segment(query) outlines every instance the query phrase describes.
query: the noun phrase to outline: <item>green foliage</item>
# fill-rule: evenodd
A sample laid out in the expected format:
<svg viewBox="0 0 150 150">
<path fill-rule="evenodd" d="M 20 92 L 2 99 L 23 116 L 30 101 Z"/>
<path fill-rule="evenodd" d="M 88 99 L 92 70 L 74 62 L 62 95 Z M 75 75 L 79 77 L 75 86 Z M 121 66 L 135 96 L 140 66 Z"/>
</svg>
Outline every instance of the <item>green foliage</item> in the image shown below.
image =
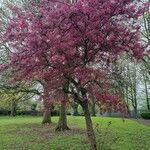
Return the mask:
<svg viewBox="0 0 150 150">
<path fill-rule="evenodd" d="M 17 96 L 16 98 L 13 94 L 9 94 L 2 91 L 0 91 L 0 110 L 7 109 L 5 110 L 10 110 L 10 108 L 12 100 L 16 99 L 17 102 Z"/>
<path fill-rule="evenodd" d="M 142 118 L 146 119 L 150 119 L 150 112 L 142 112 L 141 115 Z"/>
</svg>

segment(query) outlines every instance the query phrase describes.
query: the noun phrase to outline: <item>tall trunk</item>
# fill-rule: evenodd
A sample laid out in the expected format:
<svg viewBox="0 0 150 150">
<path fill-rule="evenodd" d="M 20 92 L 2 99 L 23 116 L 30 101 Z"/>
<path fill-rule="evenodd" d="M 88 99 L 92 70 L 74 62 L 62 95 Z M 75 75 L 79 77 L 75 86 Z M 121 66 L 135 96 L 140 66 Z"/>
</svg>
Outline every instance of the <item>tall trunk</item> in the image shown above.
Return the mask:
<svg viewBox="0 0 150 150">
<path fill-rule="evenodd" d="M 138 117 L 137 107 L 135 105 L 134 110 L 134 118 L 137 119 Z"/>
<path fill-rule="evenodd" d="M 132 73 L 132 72 L 130 72 L 129 68 L 128 66 L 129 80 L 130 84 L 131 96 L 132 105 L 134 110 L 134 118 L 138 119 L 136 118 L 138 118 L 137 103 L 137 73 L 136 66 L 134 63 L 134 67 L 133 70 L 134 68 L 133 72 L 135 74 L 133 74 Z M 132 75 L 132 76 L 130 75 L 132 74 Z"/>
<path fill-rule="evenodd" d="M 135 93 L 132 92 L 135 91 L 131 89 L 131 96 L 132 106 L 134 110 L 133 117 L 137 119 L 137 115 L 138 117 L 137 112 L 137 104 L 136 97 Z"/>
<path fill-rule="evenodd" d="M 147 84 L 146 77 L 144 77 L 145 90 L 146 98 L 147 108 L 149 112 L 150 110 L 150 104 L 149 100 L 148 89 Z"/>
<path fill-rule="evenodd" d="M 128 94 L 129 90 L 128 92 L 128 87 L 126 86 L 125 90 L 126 90 L 125 94 L 126 92 L 126 102 L 129 109 L 129 101 Z"/>
<path fill-rule="evenodd" d="M 12 100 L 11 105 L 11 116 L 15 117 L 16 115 L 16 109 L 17 105 L 15 101 L 16 100 Z"/>
<path fill-rule="evenodd" d="M 92 150 L 97 150 L 96 141 L 96 139 L 93 127 L 91 118 L 89 109 L 88 104 L 88 102 L 87 101 L 83 101 L 82 103 L 81 101 L 81 105 L 84 112 L 85 119 L 87 131 L 88 138 L 90 143 L 91 149 Z"/>
<path fill-rule="evenodd" d="M 137 94 L 136 85 L 134 88 L 134 113 L 136 120 L 138 117 L 137 104 Z"/>
<path fill-rule="evenodd" d="M 129 91 L 127 85 L 125 88 L 125 93 L 126 101 L 128 112 L 129 115 L 130 113 L 130 108 L 129 102 L 129 98 L 128 94 L 129 96 Z"/>
<path fill-rule="evenodd" d="M 137 101 L 136 96 L 135 98 L 132 94 L 132 105 L 134 110 L 134 114 L 133 115 L 135 116 L 133 116 L 136 120 L 138 117 L 137 104 Z"/>
<path fill-rule="evenodd" d="M 67 123 L 66 109 L 66 103 L 67 102 L 63 101 L 62 100 L 60 108 L 59 119 L 58 124 L 55 130 L 58 131 L 62 131 L 69 130 L 69 126 L 68 128 Z"/>
</svg>

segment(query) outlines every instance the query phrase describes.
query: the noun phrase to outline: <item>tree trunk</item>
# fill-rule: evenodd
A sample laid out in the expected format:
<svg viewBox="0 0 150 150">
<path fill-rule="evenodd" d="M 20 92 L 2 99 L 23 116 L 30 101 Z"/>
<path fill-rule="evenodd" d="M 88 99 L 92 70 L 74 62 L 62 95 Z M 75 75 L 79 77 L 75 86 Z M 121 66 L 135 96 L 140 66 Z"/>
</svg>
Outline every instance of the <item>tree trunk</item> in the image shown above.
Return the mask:
<svg viewBox="0 0 150 150">
<path fill-rule="evenodd" d="M 52 123 L 51 118 L 51 111 L 49 106 L 48 108 L 44 108 L 44 111 L 42 124 L 48 124 Z"/>
<path fill-rule="evenodd" d="M 148 89 L 147 84 L 146 77 L 144 77 L 145 90 L 146 98 L 147 108 L 149 112 L 150 110 L 150 104 L 149 100 Z"/>
<path fill-rule="evenodd" d="M 58 124 L 55 130 L 58 131 L 62 131 L 69 130 L 69 126 L 68 128 L 67 123 L 66 109 L 66 103 L 67 102 L 63 101 L 62 100 L 60 108 L 59 119 Z"/>
<path fill-rule="evenodd" d="M 16 109 L 17 105 L 15 101 L 16 100 L 12 100 L 11 105 L 11 116 L 15 117 L 16 115 Z"/>
<path fill-rule="evenodd" d="M 90 143 L 91 149 L 92 150 L 97 150 L 96 141 L 96 139 L 93 127 L 91 118 L 89 109 L 88 104 L 88 102 L 86 101 L 82 102 L 81 101 L 81 105 L 83 109 L 85 118 L 86 125 L 88 138 Z"/>
<path fill-rule="evenodd" d="M 96 102 L 92 101 L 91 106 L 91 116 L 96 116 L 95 103 Z"/>
<path fill-rule="evenodd" d="M 73 110 L 73 116 L 78 116 L 79 112 L 78 114 L 78 106 L 79 104 L 75 102 L 74 103 L 72 106 Z"/>
<path fill-rule="evenodd" d="M 133 68 L 131 68 L 133 72 L 134 73 L 130 72 L 129 66 L 127 67 L 128 71 L 128 77 L 130 85 L 130 87 L 129 85 L 131 98 L 130 100 L 131 100 L 134 111 L 134 116 L 133 117 L 137 119 L 138 117 L 138 113 L 137 108 L 138 110 L 137 95 L 137 70 L 135 62 Z"/>
<path fill-rule="evenodd" d="M 136 116 L 134 116 L 137 120 L 138 116 L 138 113 L 137 108 L 138 110 L 137 105 L 137 96 L 136 85 L 134 88 L 134 115 Z"/>
<path fill-rule="evenodd" d="M 52 104 L 50 102 L 49 96 L 50 98 L 49 93 L 48 82 L 45 82 L 43 85 L 43 89 L 44 89 L 43 93 L 44 93 L 43 97 L 43 101 L 44 111 L 42 124 L 48 124 L 52 123 L 51 118 L 51 114 Z"/>
<path fill-rule="evenodd" d="M 126 93 L 125 91 L 126 95 L 126 102 L 129 109 L 129 100 L 128 96 L 129 90 L 128 92 L 128 87 L 126 85 L 125 89 Z"/>
<path fill-rule="evenodd" d="M 137 119 L 138 117 L 137 107 L 135 105 L 134 110 L 134 118 Z"/>
</svg>

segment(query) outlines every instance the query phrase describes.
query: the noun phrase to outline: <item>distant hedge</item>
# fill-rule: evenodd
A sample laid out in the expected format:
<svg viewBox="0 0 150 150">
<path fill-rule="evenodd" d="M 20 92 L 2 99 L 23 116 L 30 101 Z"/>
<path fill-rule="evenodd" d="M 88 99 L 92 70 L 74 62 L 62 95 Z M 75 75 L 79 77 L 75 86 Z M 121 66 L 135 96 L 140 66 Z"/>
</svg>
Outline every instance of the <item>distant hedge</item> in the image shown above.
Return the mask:
<svg viewBox="0 0 150 150">
<path fill-rule="evenodd" d="M 150 119 L 150 112 L 142 112 L 141 115 L 142 118 L 146 119 Z"/>
<path fill-rule="evenodd" d="M 25 115 L 38 116 L 42 116 L 43 114 L 43 112 L 39 111 L 32 111 L 34 110 L 26 111 L 22 111 L 18 110 L 16 113 L 16 115 Z M 0 110 L 0 116 L 8 116 L 12 113 L 11 112 L 10 110 Z M 55 110 L 50 114 L 53 116 L 58 116 L 59 115 L 59 111 Z"/>
<path fill-rule="evenodd" d="M 17 111 L 16 115 L 28 115 L 37 116 L 42 115 L 42 112 L 36 111 Z"/>
<path fill-rule="evenodd" d="M 11 112 L 8 110 L 0 110 L 0 116 L 3 116 L 10 115 Z"/>
</svg>

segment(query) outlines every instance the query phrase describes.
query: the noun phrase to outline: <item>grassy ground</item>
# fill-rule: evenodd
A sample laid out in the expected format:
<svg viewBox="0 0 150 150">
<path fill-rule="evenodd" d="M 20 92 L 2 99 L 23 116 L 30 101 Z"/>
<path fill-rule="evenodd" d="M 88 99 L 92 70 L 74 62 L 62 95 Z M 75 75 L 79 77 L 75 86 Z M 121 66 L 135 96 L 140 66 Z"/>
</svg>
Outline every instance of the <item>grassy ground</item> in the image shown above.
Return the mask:
<svg viewBox="0 0 150 150">
<path fill-rule="evenodd" d="M 0 117 L 0 150 L 80 150 L 84 149 L 85 150 L 89 150 L 89 147 L 84 128 L 85 128 L 84 121 L 84 117 L 68 117 L 69 126 L 72 130 L 64 132 L 53 132 L 58 119 L 57 117 L 52 117 L 53 124 L 49 126 L 50 125 L 40 125 L 42 117 L 18 117 L 14 118 L 6 117 Z M 106 118 L 94 117 L 93 119 L 94 125 L 99 124 L 101 128 L 105 128 L 110 120 L 112 123 L 110 127 L 111 134 L 103 137 L 105 138 L 104 141 L 109 142 L 117 137 L 117 142 L 111 145 L 113 150 L 150 150 L 150 127 L 140 124 L 135 121 L 129 120 L 128 119 L 123 122 L 122 119 L 114 118 Z"/>
</svg>

